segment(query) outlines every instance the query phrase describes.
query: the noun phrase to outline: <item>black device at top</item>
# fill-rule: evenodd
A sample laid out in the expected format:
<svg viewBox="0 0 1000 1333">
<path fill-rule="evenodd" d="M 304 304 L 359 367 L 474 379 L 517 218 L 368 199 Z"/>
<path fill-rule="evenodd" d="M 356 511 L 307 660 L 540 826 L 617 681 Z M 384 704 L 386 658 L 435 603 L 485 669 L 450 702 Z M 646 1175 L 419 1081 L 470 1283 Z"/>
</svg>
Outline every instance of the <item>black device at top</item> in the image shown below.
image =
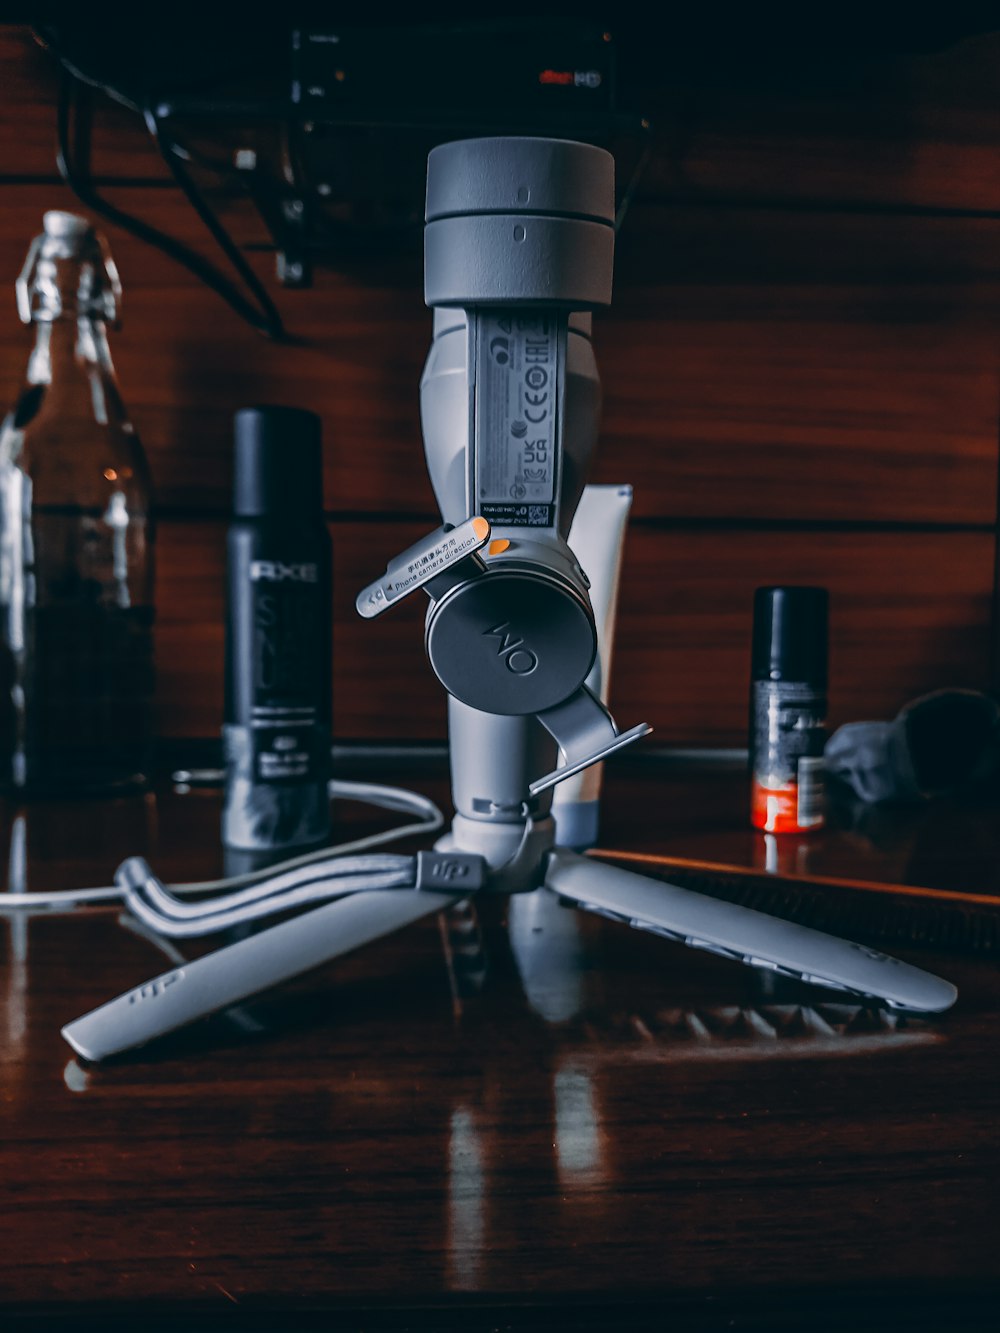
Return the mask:
<svg viewBox="0 0 1000 1333">
<path fill-rule="evenodd" d="M 763 586 L 755 591 L 753 621 L 752 656 L 752 679 L 757 680 L 779 680 L 809 682 L 820 688 L 826 688 L 828 673 L 828 632 L 829 592 L 820 586 Z"/>
<path fill-rule="evenodd" d="M 235 516 L 250 518 L 299 511 L 311 512 L 323 505 L 321 419 L 307 410 L 284 406 L 255 406 L 238 411 L 235 417 L 234 510 Z"/>
</svg>

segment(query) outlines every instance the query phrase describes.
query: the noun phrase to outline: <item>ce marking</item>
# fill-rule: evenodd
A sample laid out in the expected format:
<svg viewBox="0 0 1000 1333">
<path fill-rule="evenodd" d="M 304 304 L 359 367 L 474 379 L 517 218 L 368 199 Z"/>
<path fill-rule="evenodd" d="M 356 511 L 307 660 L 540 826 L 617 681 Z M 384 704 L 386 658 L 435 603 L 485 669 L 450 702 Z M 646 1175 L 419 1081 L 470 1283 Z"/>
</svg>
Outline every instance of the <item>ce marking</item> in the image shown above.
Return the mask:
<svg viewBox="0 0 1000 1333">
<path fill-rule="evenodd" d="M 547 393 L 537 394 L 526 393 L 524 399 L 526 406 L 524 413 L 525 418 L 532 424 L 538 424 L 545 420 L 547 413 L 547 407 L 542 406 L 548 397 Z M 541 415 L 535 416 L 527 409 L 530 407 L 542 407 Z"/>
</svg>

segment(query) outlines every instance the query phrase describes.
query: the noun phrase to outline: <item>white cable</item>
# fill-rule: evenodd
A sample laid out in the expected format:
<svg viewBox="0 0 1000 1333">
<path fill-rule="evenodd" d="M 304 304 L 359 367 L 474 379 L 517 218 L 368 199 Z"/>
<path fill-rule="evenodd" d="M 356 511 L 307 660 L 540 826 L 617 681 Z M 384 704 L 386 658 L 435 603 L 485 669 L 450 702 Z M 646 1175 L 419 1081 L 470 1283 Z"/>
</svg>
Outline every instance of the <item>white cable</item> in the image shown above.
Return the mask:
<svg viewBox="0 0 1000 1333">
<path fill-rule="evenodd" d="M 337 780 L 329 782 L 330 798 L 356 800 L 386 809 L 418 815 L 417 820 L 391 829 L 294 857 L 265 869 L 238 876 L 168 886 L 170 895 L 229 894 L 222 902 L 236 902 L 236 911 L 252 908 L 255 901 L 266 902 L 276 878 L 290 887 L 280 893 L 283 905 L 270 907 L 271 912 L 293 905 L 289 894 L 309 892 L 301 880 L 286 880 L 289 873 L 311 867 L 312 897 L 302 896 L 302 902 L 333 898 L 349 890 L 342 862 L 346 855 L 384 846 L 407 837 L 432 833 L 443 827 L 445 817 L 433 801 L 415 792 L 387 785 Z M 123 901 L 123 890 L 116 885 L 53 891 L 0 894 L 0 912 L 47 907 L 114 906 Z M 264 893 L 242 897 L 237 891 L 261 884 L 268 880 Z M 376 888 L 375 876 L 365 872 L 360 888 Z M 195 911 L 218 910 L 216 903 L 196 904 Z M 319 889 L 318 875 L 323 875 L 324 890 Z M 145 905 L 147 916 L 159 913 Z M 247 920 L 266 914 L 255 911 Z M 334 869 L 323 865 L 341 863 Z M 189 933 L 206 933 L 203 924 L 199 931 Z M 226 924 L 240 924 L 238 918 Z"/>
<path fill-rule="evenodd" d="M 384 855 L 341 857 L 331 856 L 326 860 L 271 876 L 258 884 L 228 895 L 215 895 L 197 902 L 185 902 L 157 881 L 149 881 L 148 896 L 164 912 L 179 919 L 195 920 L 222 911 L 233 911 L 267 898 L 275 898 L 289 891 L 322 881 L 327 883 L 342 876 L 405 872 L 413 877 L 413 857 Z"/>
<path fill-rule="evenodd" d="M 389 889 L 413 889 L 414 865 L 412 857 L 404 857 L 407 867 L 393 872 L 367 873 L 341 876 L 268 897 L 240 909 L 206 914 L 196 920 L 183 920 L 161 910 L 150 902 L 145 895 L 163 894 L 154 880 L 148 880 L 141 889 L 129 888 L 124 893 L 125 904 L 134 915 L 157 932 L 172 938 L 186 938 L 214 933 L 295 908 L 327 901 L 355 892 Z"/>
<path fill-rule="evenodd" d="M 211 933 L 304 905 L 320 903 L 355 891 L 413 887 L 415 875 L 414 857 L 389 855 L 333 859 L 286 873 L 238 893 L 223 897 L 213 896 L 198 903 L 185 903 L 154 878 L 147 879 L 140 889 L 128 888 L 124 895 L 126 904 L 135 915 L 161 933 L 175 937 L 184 937 Z"/>
</svg>

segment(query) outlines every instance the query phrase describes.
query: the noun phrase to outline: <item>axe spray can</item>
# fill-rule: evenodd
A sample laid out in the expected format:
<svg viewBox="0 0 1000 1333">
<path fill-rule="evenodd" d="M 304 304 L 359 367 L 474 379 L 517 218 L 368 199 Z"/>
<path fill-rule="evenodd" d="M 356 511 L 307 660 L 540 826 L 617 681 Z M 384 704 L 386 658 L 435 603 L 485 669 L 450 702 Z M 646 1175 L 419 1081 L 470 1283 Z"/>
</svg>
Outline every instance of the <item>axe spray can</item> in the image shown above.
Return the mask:
<svg viewBox="0 0 1000 1333">
<path fill-rule="evenodd" d="M 243 409 L 235 417 L 234 518 L 228 531 L 224 746 L 226 774 L 222 837 L 226 847 L 262 851 L 322 843 L 328 835 L 332 696 L 331 540 L 324 519 L 320 420 L 312 413 L 294 408 L 269 406 Z"/>
</svg>

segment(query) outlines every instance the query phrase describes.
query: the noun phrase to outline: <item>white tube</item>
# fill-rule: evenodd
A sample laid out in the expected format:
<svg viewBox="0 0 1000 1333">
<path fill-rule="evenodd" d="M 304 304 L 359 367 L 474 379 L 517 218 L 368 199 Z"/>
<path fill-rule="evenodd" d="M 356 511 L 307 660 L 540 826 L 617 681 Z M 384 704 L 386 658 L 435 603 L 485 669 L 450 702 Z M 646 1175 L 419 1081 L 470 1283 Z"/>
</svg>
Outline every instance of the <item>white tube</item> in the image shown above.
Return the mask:
<svg viewBox="0 0 1000 1333">
<path fill-rule="evenodd" d="M 598 656 L 585 684 L 607 705 L 625 529 L 633 494 L 631 485 L 617 485 L 589 485 L 585 487 L 570 530 L 569 544 L 590 581 L 590 594 L 596 621 L 598 641 Z M 576 848 L 591 846 L 597 842 L 599 801 L 604 764 L 596 764 L 558 784 L 554 790 L 553 811 L 557 828 L 556 840 L 559 845 Z"/>
</svg>

